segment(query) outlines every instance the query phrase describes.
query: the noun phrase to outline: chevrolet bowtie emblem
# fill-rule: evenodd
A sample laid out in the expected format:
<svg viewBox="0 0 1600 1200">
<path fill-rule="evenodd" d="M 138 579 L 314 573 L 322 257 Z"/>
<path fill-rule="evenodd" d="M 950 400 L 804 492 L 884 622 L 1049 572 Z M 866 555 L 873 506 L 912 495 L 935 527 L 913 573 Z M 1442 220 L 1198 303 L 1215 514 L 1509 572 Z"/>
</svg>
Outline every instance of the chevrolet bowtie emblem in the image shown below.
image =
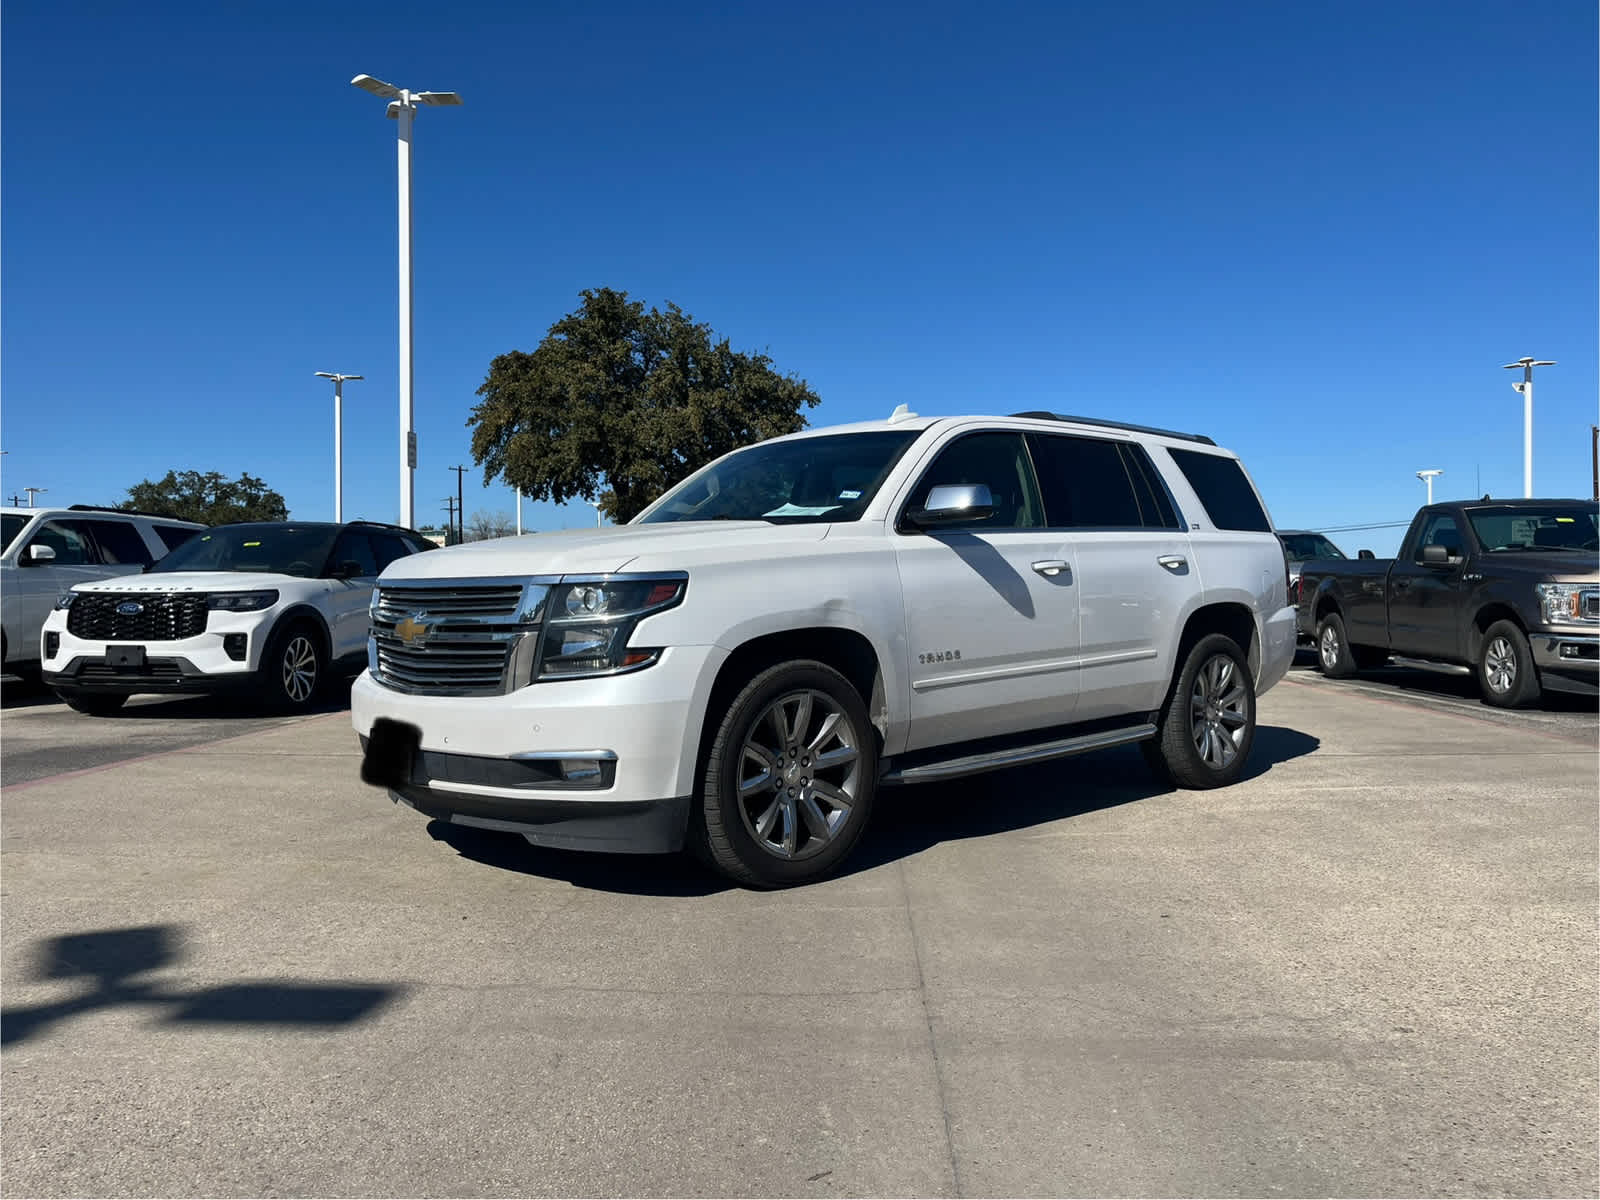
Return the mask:
<svg viewBox="0 0 1600 1200">
<path fill-rule="evenodd" d="M 418 612 L 413 614 L 409 614 L 395 626 L 395 633 L 408 648 L 420 648 L 425 642 L 430 631 L 430 626 L 424 622 L 425 613 Z"/>
</svg>

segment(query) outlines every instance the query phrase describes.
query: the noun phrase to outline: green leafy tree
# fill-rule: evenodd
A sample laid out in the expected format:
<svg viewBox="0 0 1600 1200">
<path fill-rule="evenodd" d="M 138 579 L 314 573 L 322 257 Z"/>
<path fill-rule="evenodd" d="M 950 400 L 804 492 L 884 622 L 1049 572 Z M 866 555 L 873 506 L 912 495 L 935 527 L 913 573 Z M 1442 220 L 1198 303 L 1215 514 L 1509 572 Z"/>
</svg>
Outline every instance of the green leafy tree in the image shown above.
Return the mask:
<svg viewBox="0 0 1600 1200">
<path fill-rule="evenodd" d="M 128 489 L 128 499 L 121 508 L 214 525 L 232 522 L 287 520 L 288 510 L 281 494 L 266 487 L 264 481 L 244 473 L 236 480 L 227 480 L 218 472 L 171 471 L 157 481 L 144 480 Z"/>
<path fill-rule="evenodd" d="M 532 499 L 563 503 L 573 499 L 595 500 L 614 523 L 626 522 L 668 488 L 726 452 L 769 437 L 795 432 L 807 425 L 802 410 L 819 402 L 805 381 L 776 373 L 766 355 L 741 353 L 669 302 L 665 312 L 628 300 L 626 292 L 603 288 L 582 292 L 583 306 L 555 323 L 534 352 L 513 351 L 496 357 L 478 394 L 484 399 L 471 410 L 472 452 L 487 485 L 497 476 Z"/>
</svg>

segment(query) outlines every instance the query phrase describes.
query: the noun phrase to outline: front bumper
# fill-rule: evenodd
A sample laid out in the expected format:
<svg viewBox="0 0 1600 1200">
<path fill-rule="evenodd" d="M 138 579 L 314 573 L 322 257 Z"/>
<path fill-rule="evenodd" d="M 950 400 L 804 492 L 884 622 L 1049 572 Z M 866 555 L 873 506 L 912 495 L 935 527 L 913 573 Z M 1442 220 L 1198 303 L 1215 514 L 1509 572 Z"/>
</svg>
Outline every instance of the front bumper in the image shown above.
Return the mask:
<svg viewBox="0 0 1600 1200">
<path fill-rule="evenodd" d="M 714 647 L 673 647 L 648 669 L 610 677 L 542 682 L 504 694 L 481 696 L 428 696 L 392 691 L 362 673 L 351 690 L 352 724 L 364 747 L 363 778 L 427 815 L 457 823 L 518 832 L 534 844 L 610 851 L 665 852 L 681 848 L 696 771 L 702 725 L 715 675 L 727 653 Z M 594 775 L 571 780 L 561 778 L 558 764 L 569 760 L 598 761 L 604 768 Z M 415 740 L 394 750 L 396 734 Z"/>
<path fill-rule="evenodd" d="M 1542 631 L 1532 631 L 1527 635 L 1543 686 L 1552 690 L 1592 694 L 1600 693 L 1600 635 Z"/>
<path fill-rule="evenodd" d="M 64 612 L 57 609 L 46 619 L 39 638 L 43 679 L 49 685 L 85 691 L 128 694 L 154 692 L 225 692 L 252 688 L 262 651 L 263 634 L 273 610 L 263 613 L 211 613 L 205 632 L 173 641 L 128 639 L 108 641 L 81 638 L 68 631 Z M 110 651 L 127 645 L 142 650 L 143 666 L 134 668 L 112 666 Z M 241 634 L 245 639 L 245 658 L 236 660 L 226 653 L 224 637 Z M 45 654 L 52 634 L 58 639 L 54 654 Z"/>
</svg>

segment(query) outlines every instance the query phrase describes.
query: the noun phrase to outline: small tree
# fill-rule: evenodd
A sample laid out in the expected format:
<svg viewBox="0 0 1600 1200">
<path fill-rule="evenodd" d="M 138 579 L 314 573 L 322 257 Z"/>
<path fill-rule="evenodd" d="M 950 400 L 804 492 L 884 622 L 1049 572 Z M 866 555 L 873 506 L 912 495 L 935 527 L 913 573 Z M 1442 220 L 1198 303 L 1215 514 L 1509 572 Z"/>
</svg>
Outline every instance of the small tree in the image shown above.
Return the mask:
<svg viewBox="0 0 1600 1200">
<path fill-rule="evenodd" d="M 581 308 L 557 321 L 534 352 L 512 351 L 494 358 L 469 419 L 474 460 L 483 467 L 486 486 L 497 476 L 532 499 L 563 503 L 573 499 L 597 500 L 612 522 L 626 522 L 669 487 L 724 453 L 765 438 L 798 431 L 807 423 L 801 412 L 819 401 L 803 380 L 777 374 L 766 355 L 741 353 L 669 302 L 665 313 L 628 299 L 625 292 L 603 288 L 583 291 Z"/>
<path fill-rule="evenodd" d="M 515 528 L 513 519 L 509 513 L 503 512 L 490 513 L 480 509 L 468 519 L 465 526 L 465 540 L 472 541 L 485 540 L 507 536 L 513 533 Z"/>
<path fill-rule="evenodd" d="M 281 494 L 267 488 L 263 481 L 244 473 L 236 480 L 227 480 L 218 472 L 202 473 L 190 470 L 181 472 L 170 471 L 159 481 L 144 480 L 128 489 L 128 499 L 120 508 L 213 525 L 244 521 L 281 521 L 288 519 L 288 510 Z"/>
</svg>

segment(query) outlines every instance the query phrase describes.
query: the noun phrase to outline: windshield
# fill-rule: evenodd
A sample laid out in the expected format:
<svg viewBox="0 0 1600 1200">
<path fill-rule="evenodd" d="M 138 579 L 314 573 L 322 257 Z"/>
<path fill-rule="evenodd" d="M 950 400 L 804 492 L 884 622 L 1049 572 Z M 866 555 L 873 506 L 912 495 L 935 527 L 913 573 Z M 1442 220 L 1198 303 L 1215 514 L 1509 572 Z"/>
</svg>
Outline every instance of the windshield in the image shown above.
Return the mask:
<svg viewBox="0 0 1600 1200">
<path fill-rule="evenodd" d="M 328 525 L 252 524 L 202 530 L 147 569 L 151 572 L 202 571 L 255 572 L 311 577 L 321 574 L 340 527 Z"/>
<path fill-rule="evenodd" d="M 1533 505 L 1476 507 L 1467 510 L 1468 519 L 1480 544 L 1489 552 L 1532 550 L 1581 553 L 1597 550 L 1597 505 L 1568 502 L 1537 506 Z"/>
<path fill-rule="evenodd" d="M 1315 533 L 1285 533 L 1280 535 L 1291 561 L 1300 562 L 1315 559 L 1343 559 L 1347 556 L 1333 543 L 1323 535 Z"/>
<path fill-rule="evenodd" d="M 8 549 L 12 543 L 31 518 L 25 515 L 17 514 L 4 514 L 0 519 L 0 537 L 3 537 L 3 543 L 0 543 L 0 554 Z"/>
<path fill-rule="evenodd" d="M 737 452 L 701 470 L 667 494 L 649 514 L 638 519 L 638 523 L 720 520 L 764 520 L 775 523 L 808 523 L 858 520 L 905 449 L 917 438 L 919 430 L 825 435 L 759 444 Z"/>
</svg>

